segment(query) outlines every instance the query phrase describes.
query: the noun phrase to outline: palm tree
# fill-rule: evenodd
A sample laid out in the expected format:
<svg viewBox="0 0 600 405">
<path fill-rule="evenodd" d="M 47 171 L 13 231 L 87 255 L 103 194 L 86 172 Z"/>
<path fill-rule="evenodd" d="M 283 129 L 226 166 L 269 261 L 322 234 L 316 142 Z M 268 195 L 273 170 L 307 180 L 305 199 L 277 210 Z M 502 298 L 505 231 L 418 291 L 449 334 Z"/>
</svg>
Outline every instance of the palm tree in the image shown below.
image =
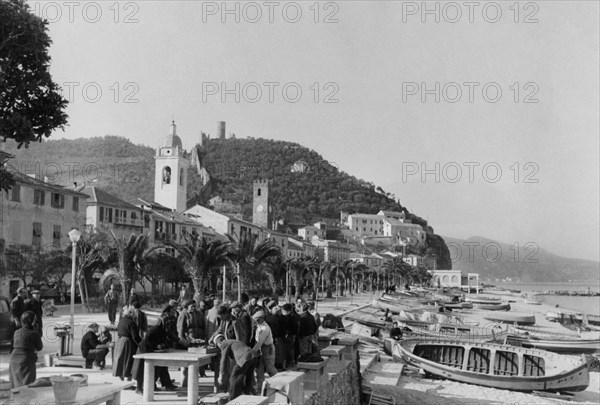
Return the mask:
<svg viewBox="0 0 600 405">
<path fill-rule="evenodd" d="M 109 243 L 109 239 L 107 234 L 97 230 L 90 232 L 84 232 L 81 236 L 77 244 L 78 254 L 77 252 L 76 277 L 82 299 L 82 303 L 85 303 L 87 309 L 90 313 L 89 296 L 87 286 L 95 271 L 105 268 L 110 258 L 111 253 Z M 72 246 L 70 243 L 64 254 L 70 260 L 72 252 Z"/>
<path fill-rule="evenodd" d="M 232 246 L 233 257 L 236 267 L 238 279 L 238 301 L 241 301 L 241 291 L 246 287 L 248 279 L 251 273 L 255 271 L 264 264 L 271 258 L 281 258 L 282 254 L 281 250 L 275 243 L 270 240 L 265 240 L 259 243 L 258 235 L 248 233 L 244 233 L 238 238 L 227 235 Z"/>
<path fill-rule="evenodd" d="M 185 243 L 180 244 L 169 242 L 165 245 L 172 247 L 177 250 L 183 263 L 184 271 L 191 277 L 194 289 L 201 299 L 203 298 L 205 284 L 207 279 L 213 275 L 212 273 L 218 268 L 229 265 L 233 266 L 234 253 L 230 242 L 217 239 L 209 242 L 195 234 L 185 234 Z M 225 289 L 225 284 L 222 288 Z"/>
<path fill-rule="evenodd" d="M 124 302 L 128 302 L 131 288 L 141 278 L 142 268 L 150 257 L 159 253 L 163 246 L 156 246 L 149 249 L 149 234 L 143 234 L 137 235 L 133 234 L 128 238 L 124 236 L 117 237 L 111 229 L 111 233 L 114 245 L 113 245 L 116 255 L 117 266 L 115 270 L 105 272 L 102 279 L 106 279 L 109 275 L 117 278 L 121 285 Z"/>
<path fill-rule="evenodd" d="M 389 283 L 389 277 L 392 276 L 393 280 L 396 280 L 396 275 L 399 274 L 404 277 L 406 273 L 406 267 L 404 267 L 408 264 L 404 262 L 400 256 L 396 256 L 398 257 L 393 257 L 385 261 L 382 266 L 388 277 L 388 285 L 393 283 Z"/>
</svg>

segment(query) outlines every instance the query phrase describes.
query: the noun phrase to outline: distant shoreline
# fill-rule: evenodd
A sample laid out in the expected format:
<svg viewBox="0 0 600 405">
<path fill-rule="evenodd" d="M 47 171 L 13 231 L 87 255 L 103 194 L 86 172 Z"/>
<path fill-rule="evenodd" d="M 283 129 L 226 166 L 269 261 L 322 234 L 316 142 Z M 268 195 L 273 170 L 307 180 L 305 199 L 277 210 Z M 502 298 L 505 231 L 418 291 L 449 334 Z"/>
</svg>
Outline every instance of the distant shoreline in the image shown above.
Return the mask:
<svg viewBox="0 0 600 405">
<path fill-rule="evenodd" d="M 600 292 L 596 291 L 586 290 L 548 290 L 544 291 L 533 291 L 532 293 L 536 295 L 548 295 L 569 296 L 574 296 L 591 297 L 600 296 Z"/>
</svg>

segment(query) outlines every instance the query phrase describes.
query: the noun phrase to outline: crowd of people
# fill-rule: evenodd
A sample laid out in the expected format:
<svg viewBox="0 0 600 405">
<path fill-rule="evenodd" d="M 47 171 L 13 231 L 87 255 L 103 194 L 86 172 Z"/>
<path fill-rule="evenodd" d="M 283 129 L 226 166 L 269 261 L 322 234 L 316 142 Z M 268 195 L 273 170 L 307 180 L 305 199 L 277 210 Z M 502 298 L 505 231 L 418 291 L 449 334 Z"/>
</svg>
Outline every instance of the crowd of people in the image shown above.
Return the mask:
<svg viewBox="0 0 600 405">
<path fill-rule="evenodd" d="M 149 328 L 147 316 L 141 308 L 141 299 L 133 288 L 128 303 L 121 309 L 117 326 L 104 327 L 92 322 L 81 340 L 81 352 L 87 368 L 104 369 L 109 348 L 114 345 L 112 374 L 122 380 L 137 380 L 134 388 L 138 394 L 143 394 L 144 359 L 134 359 L 134 354 L 149 353 L 171 348 L 178 349 L 204 345 L 217 347 L 219 354 L 210 367 L 214 373 L 215 385 L 220 392 L 228 392 L 231 400 L 242 394 L 255 394 L 261 390 L 267 374 L 270 378 L 281 371 L 294 368 L 297 361 L 309 361 L 318 356 L 318 330 L 321 320 L 312 303 L 300 298 L 294 303 L 279 303 L 276 299 L 242 296 L 241 301 L 225 302 L 211 296 L 206 299 L 190 299 L 184 288 L 177 300 L 171 300 L 162 310 L 156 324 Z M 37 351 L 42 350 L 42 305 L 38 291 L 32 291 L 32 299 L 27 299 L 27 292 L 20 288 L 15 299 L 11 303 L 11 322 L 15 330 L 11 353 L 11 379 L 14 387 L 33 383 L 36 378 Z M 159 381 L 163 390 L 171 391 L 177 389 L 167 367 L 155 367 L 155 390 Z M 105 296 L 110 325 L 117 323 L 117 311 L 114 304 L 120 300 L 119 292 L 112 287 Z M 182 369 L 182 387 L 187 387 L 187 369 Z M 112 342 L 111 330 L 116 330 L 118 339 Z M 206 365 L 200 369 L 200 376 L 206 377 Z"/>
<path fill-rule="evenodd" d="M 281 371 L 295 367 L 296 361 L 308 359 L 318 352 L 317 340 L 320 317 L 314 310 L 314 305 L 299 298 L 294 305 L 266 298 L 259 303 L 259 297 L 250 298 L 243 293 L 242 301 L 224 302 L 211 297 L 205 300 L 188 299 L 182 294 L 178 300 L 171 300 L 163 309 L 156 324 L 146 331 L 138 318 L 142 313 L 136 300 L 125 308 L 117 326 L 118 338 L 115 348 L 113 374 L 121 379 L 136 380 L 135 391 L 143 395 L 144 359 L 134 359 L 134 354 L 149 353 L 171 348 L 182 349 L 192 346 L 205 345 L 216 346 L 219 350 L 218 359 L 211 364 L 215 379 L 215 385 L 220 392 L 228 392 L 231 400 L 242 394 L 255 394 L 260 391 L 267 375 L 271 377 Z M 155 367 L 155 390 L 158 382 L 164 390 L 171 391 L 177 389 L 167 367 Z M 187 386 L 187 369 L 182 369 L 183 378 L 182 387 Z M 199 376 L 206 376 L 206 367 L 201 367 Z"/>
</svg>

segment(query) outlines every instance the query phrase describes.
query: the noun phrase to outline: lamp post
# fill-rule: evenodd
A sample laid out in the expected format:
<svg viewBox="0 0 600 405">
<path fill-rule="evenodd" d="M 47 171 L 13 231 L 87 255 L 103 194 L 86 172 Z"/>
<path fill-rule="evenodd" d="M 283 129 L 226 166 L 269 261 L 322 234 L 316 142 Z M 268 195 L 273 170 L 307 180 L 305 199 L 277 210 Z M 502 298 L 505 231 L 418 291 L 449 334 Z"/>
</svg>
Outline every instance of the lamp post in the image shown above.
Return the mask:
<svg viewBox="0 0 600 405">
<path fill-rule="evenodd" d="M 76 264 L 76 252 L 77 244 L 80 239 L 81 233 L 77 228 L 73 228 L 68 234 L 69 237 L 72 243 L 72 263 L 71 286 L 70 309 L 70 332 L 72 335 L 72 345 L 74 342 L 74 328 L 75 296 L 75 286 Z"/>
</svg>

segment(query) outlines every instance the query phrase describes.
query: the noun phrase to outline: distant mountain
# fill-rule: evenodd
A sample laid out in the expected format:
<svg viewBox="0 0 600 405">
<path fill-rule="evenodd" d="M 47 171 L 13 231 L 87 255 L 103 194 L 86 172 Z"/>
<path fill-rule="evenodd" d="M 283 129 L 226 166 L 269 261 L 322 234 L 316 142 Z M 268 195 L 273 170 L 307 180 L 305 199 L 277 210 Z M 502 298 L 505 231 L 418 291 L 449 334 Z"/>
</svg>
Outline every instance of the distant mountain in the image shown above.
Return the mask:
<svg viewBox="0 0 600 405">
<path fill-rule="evenodd" d="M 466 240 L 449 237 L 444 238 L 451 254 L 453 268 L 467 272 L 479 272 L 480 278 L 492 282 L 496 282 L 509 279 L 513 282 L 588 282 L 597 286 L 600 282 L 600 263 L 589 260 L 565 258 L 558 256 L 540 248 L 534 244 L 513 246 L 481 237 L 472 237 Z"/>
<path fill-rule="evenodd" d="M 267 179 L 271 181 L 270 192 L 274 218 L 290 223 L 301 224 L 311 223 L 324 217 L 339 222 L 340 211 L 369 213 L 373 214 L 381 210 L 404 211 L 408 219 L 427 230 L 427 245 L 435 255 L 439 267 L 450 268 L 451 264 L 448 250 L 443 240 L 424 219 L 408 211 L 393 194 L 385 192 L 382 188 L 343 172 L 316 152 L 296 143 L 254 138 L 241 139 L 229 138 L 225 139 L 212 139 L 199 148 L 199 155 L 203 166 L 210 175 L 210 188 L 203 187 L 200 176 L 193 167 L 189 169 L 188 184 L 188 206 L 197 203 L 206 204 L 209 198 L 217 195 L 236 204 L 242 204 L 244 218 L 251 219 L 252 205 L 252 181 L 258 179 Z M 65 140 L 52 140 L 41 143 L 33 143 L 26 149 L 17 150 L 15 144 L 9 144 L 6 151 L 17 156 L 9 163 L 25 173 L 37 173 L 48 176 L 50 181 L 69 186 L 74 182 L 95 185 L 128 201 L 137 203 L 137 197 L 147 200 L 153 200 L 154 180 L 154 148 L 131 143 L 126 137 L 106 136 L 85 139 Z"/>
</svg>

